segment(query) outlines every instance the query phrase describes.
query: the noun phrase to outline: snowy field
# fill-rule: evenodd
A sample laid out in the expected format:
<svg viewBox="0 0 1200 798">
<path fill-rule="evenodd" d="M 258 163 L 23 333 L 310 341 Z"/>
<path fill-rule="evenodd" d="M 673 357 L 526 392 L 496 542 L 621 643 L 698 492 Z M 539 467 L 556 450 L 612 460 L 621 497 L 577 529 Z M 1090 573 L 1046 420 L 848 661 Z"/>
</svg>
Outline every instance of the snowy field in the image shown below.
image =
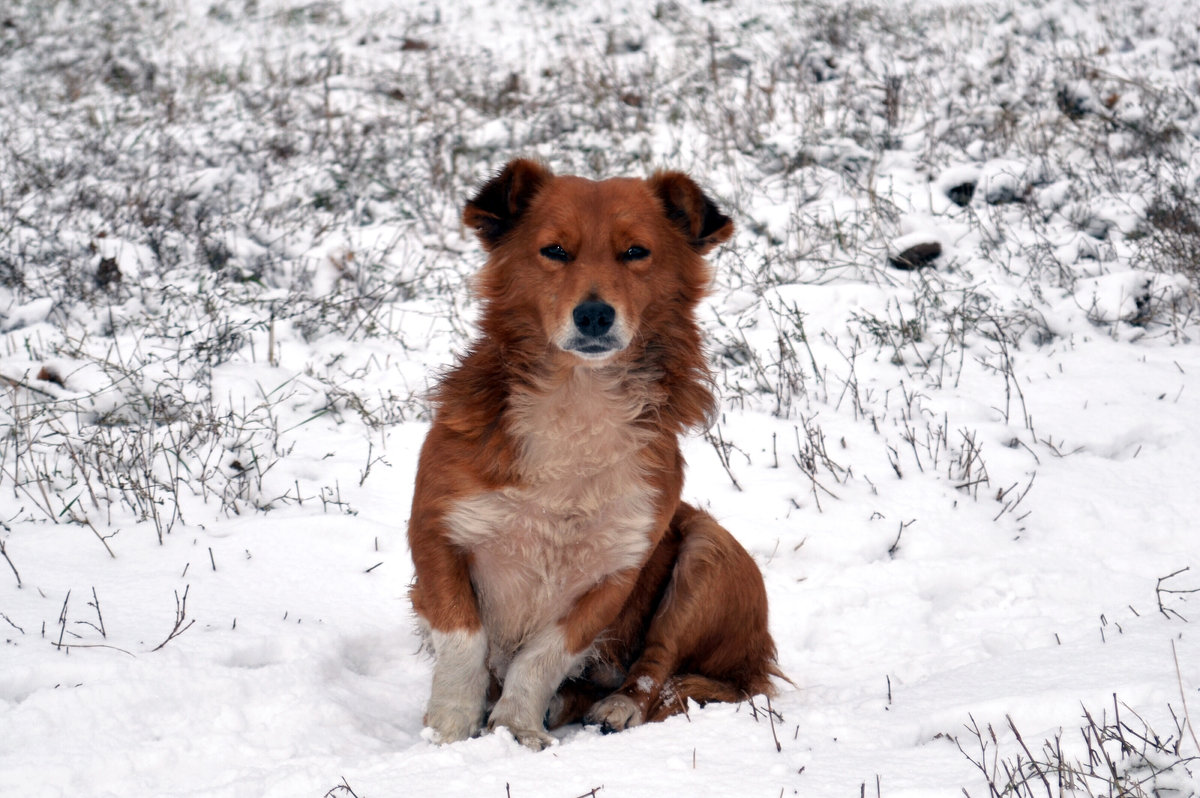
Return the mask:
<svg viewBox="0 0 1200 798">
<path fill-rule="evenodd" d="M 1194 4 L 1095 0 L 734 2 L 585 0 L 8 0 L 0 10 L 0 796 L 478 796 L 528 798 L 655 796 L 1200 796 L 1200 585 L 1200 302 L 1200 22 Z M 712 510 L 751 551 L 765 575 L 785 683 L 772 704 L 716 705 L 614 736 L 568 726 L 551 749 L 533 754 L 502 733 L 438 748 L 421 731 L 432 663 L 420 652 L 405 592 L 412 573 L 404 532 L 431 379 L 467 342 L 475 309 L 467 283 L 483 256 L 457 219 L 469 190 L 514 155 L 539 156 L 558 171 L 601 176 L 683 168 L 711 191 L 740 229 L 713 257 L 718 276 L 702 315 L 724 405 L 718 425 L 684 446 L 690 468 L 684 496 Z"/>
</svg>

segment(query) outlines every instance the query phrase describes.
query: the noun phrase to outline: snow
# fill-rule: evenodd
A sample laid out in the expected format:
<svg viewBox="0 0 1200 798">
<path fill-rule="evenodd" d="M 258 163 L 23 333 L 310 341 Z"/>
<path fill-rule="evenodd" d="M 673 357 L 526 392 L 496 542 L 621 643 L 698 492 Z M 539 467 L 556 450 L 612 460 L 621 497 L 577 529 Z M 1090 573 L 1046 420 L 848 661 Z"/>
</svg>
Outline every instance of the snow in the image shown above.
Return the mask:
<svg viewBox="0 0 1200 798">
<path fill-rule="evenodd" d="M 1065 754 L 1087 761 L 1084 715 L 1150 726 L 1177 751 L 1157 785 L 1200 796 L 1193 717 L 1200 718 L 1200 641 L 1193 627 L 1200 577 L 1200 497 L 1191 468 L 1200 458 L 1196 282 L 1200 121 L 1196 26 L 1187 8 L 1100 0 L 982 4 L 921 0 L 898 9 L 870 3 L 542 2 L 112 0 L 84 7 L 19 0 L 0 17 L 0 328 L 0 795 L 76 796 L 515 795 L 976 796 L 990 794 L 973 728 L 985 730 L 987 762 L 1008 761 L 1061 736 Z M 561 172 L 640 175 L 660 166 L 689 170 L 737 221 L 737 237 L 713 255 L 714 290 L 701 309 L 723 405 L 714 428 L 685 442 L 688 499 L 708 508 L 744 543 L 764 572 L 781 667 L 791 679 L 770 702 L 692 707 L 686 716 L 608 736 L 576 726 L 555 731 L 557 746 L 532 754 L 503 732 L 439 747 L 421 725 L 431 674 L 406 597 L 412 570 L 404 535 L 429 386 L 471 335 L 470 275 L 483 258 L 456 218 L 469 189 L 515 154 L 537 155 Z M 936 240 L 943 255 L 918 273 L 888 268 L 888 253 Z M 101 260 L 114 259 L 121 279 L 105 284 L 97 271 Z M 946 193 L 969 182 L 978 188 L 964 204 Z"/>
</svg>

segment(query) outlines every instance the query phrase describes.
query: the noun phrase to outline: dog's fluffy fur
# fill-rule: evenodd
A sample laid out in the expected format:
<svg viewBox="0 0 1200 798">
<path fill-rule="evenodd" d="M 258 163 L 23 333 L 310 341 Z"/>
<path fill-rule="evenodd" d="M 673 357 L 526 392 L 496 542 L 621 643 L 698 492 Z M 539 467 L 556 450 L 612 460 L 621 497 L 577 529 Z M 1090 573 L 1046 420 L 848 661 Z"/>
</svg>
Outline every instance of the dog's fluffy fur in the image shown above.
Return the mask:
<svg viewBox="0 0 1200 798">
<path fill-rule="evenodd" d="M 538 162 L 513 160 L 466 204 L 463 217 L 490 255 L 476 285 L 483 302 L 478 338 L 434 392 L 435 419 L 421 452 L 408 535 L 416 573 L 410 596 L 436 659 L 426 722 L 440 742 L 459 740 L 501 725 L 532 749 L 552 742 L 545 728 L 582 719 L 613 731 L 684 711 L 688 701 L 733 701 L 773 690 L 775 648 L 767 629 L 767 603 L 761 575 L 746 551 L 711 516 L 680 501 L 684 469 L 677 436 L 705 424 L 715 407 L 693 310 L 711 282 L 705 254 L 732 234 L 732 223 L 686 174 L 666 171 L 641 179 L 590 180 L 553 174 Z"/>
</svg>

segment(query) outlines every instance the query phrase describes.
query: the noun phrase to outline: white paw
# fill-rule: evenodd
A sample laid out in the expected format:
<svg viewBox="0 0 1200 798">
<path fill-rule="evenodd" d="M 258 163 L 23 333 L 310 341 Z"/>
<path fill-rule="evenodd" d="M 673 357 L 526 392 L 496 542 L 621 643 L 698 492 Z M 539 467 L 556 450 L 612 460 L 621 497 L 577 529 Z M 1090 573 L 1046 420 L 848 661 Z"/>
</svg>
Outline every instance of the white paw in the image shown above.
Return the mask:
<svg viewBox="0 0 1200 798">
<path fill-rule="evenodd" d="M 525 747 L 535 751 L 540 751 L 558 743 L 557 739 L 550 735 L 543 728 L 514 728 L 505 724 L 495 723 L 489 723 L 489 727 L 492 731 L 505 730 L 518 742 Z"/>
<path fill-rule="evenodd" d="M 475 705 L 451 705 L 443 704 L 436 706 L 430 705 L 425 717 L 425 723 L 432 731 L 432 740 L 436 743 L 442 744 L 460 741 L 477 735 L 482 727 L 483 707 Z"/>
<path fill-rule="evenodd" d="M 644 722 L 643 712 L 634 700 L 623 694 L 615 693 L 596 703 L 588 711 L 584 719 L 584 723 L 590 725 L 599 725 L 604 733 L 609 733 L 623 730 L 640 725 Z"/>
<path fill-rule="evenodd" d="M 540 717 L 524 717 L 529 714 L 514 710 L 511 703 L 501 698 L 492 711 L 488 724 L 488 729 L 494 731 L 500 728 L 506 728 L 518 742 L 534 751 L 539 751 L 556 743 L 556 739 L 547 733 Z"/>
</svg>

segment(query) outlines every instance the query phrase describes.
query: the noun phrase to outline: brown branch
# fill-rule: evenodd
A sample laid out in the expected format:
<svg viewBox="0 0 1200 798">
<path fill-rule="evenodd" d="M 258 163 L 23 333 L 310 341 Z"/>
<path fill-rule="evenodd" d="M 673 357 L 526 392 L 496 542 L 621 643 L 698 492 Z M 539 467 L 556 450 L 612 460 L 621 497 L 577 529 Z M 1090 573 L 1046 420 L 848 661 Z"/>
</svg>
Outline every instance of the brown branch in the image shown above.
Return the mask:
<svg viewBox="0 0 1200 798">
<path fill-rule="evenodd" d="M 1185 722 L 1198 753 L 1200 753 L 1200 743 L 1197 739 L 1194 727 L 1191 720 L 1187 704 L 1180 671 L 1174 640 L 1171 640 L 1171 646 L 1176 672 L 1178 685 L 1184 713 Z"/>
<path fill-rule="evenodd" d="M 182 597 L 175 590 L 176 612 L 175 625 L 165 640 L 152 650 L 152 652 L 160 650 L 168 643 L 176 637 L 180 635 L 194 624 L 194 620 L 189 620 L 185 625 L 186 615 L 186 604 L 188 592 L 190 585 L 185 587 L 184 593 Z"/>
<path fill-rule="evenodd" d="M 0 540 L 0 555 L 2 555 L 9 565 L 16 577 L 18 589 L 22 588 L 22 581 L 18 571 L 7 553 L 4 540 Z"/>
</svg>

